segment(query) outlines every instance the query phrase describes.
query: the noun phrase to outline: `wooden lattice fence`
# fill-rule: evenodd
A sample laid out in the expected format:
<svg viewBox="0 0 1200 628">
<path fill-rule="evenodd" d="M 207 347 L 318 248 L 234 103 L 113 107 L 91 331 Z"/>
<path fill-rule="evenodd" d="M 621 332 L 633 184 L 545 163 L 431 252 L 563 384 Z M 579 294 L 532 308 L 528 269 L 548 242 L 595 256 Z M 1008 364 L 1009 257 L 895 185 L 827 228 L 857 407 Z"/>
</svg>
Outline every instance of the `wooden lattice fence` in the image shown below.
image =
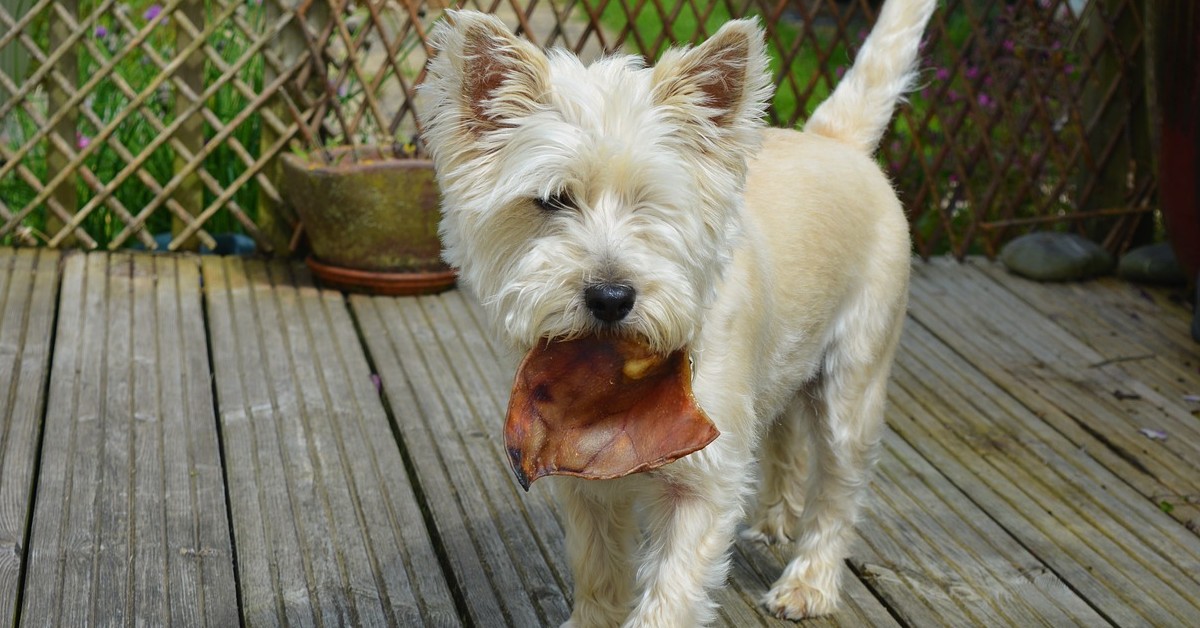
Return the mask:
<svg viewBox="0 0 1200 628">
<path fill-rule="evenodd" d="M 277 186 L 276 157 L 284 150 L 308 150 L 335 144 L 410 144 L 419 136 L 414 96 L 427 56 L 426 33 L 445 7 L 442 3 L 393 0 L 169 0 L 161 5 L 149 0 L 4 0 L 0 8 L 0 243 L 119 248 L 135 243 L 150 248 L 216 247 L 222 234 L 245 233 L 264 251 L 286 252 L 302 244 L 301 233 Z M 1155 194 L 1145 56 L 1143 0 L 945 0 L 927 36 L 921 87 L 898 117 L 878 156 L 894 177 L 908 208 L 918 252 L 994 253 L 1002 240 L 1032 228 L 1066 228 L 1087 232 L 1119 250 L 1150 226 Z M 758 14 L 766 27 L 778 89 L 769 122 L 797 126 L 834 85 L 874 21 L 879 0 L 701 1 L 683 0 L 496 0 L 460 3 L 496 14 L 539 45 L 567 47 L 588 59 L 615 50 L 655 57 L 668 45 L 699 42 L 730 17 Z"/>
</svg>

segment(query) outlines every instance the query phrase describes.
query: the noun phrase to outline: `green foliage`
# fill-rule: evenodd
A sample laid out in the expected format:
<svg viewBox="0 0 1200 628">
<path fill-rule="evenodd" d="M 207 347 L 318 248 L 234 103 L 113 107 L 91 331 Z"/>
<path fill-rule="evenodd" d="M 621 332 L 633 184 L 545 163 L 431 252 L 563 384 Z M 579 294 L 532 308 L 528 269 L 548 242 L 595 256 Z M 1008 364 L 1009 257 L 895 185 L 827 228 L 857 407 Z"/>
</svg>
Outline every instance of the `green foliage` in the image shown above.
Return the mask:
<svg viewBox="0 0 1200 628">
<path fill-rule="evenodd" d="M 801 33 L 793 21 L 784 18 L 777 23 L 774 37 L 767 37 L 772 73 L 780 87 L 776 91 L 772 105 L 772 115 L 775 122 L 804 117 L 830 93 L 831 87 L 828 74 L 822 73 L 822 54 L 834 66 L 848 64 L 850 57 L 832 25 L 815 30 L 816 42 L 800 46 L 790 61 L 790 81 L 784 81 L 782 75 L 782 61 L 791 54 L 791 45 Z M 631 17 L 619 2 L 609 2 L 601 14 L 601 21 L 613 34 L 622 32 L 631 20 L 634 25 L 624 43 L 628 49 L 647 55 L 661 52 L 672 41 L 699 44 L 732 17 L 725 3 L 694 3 L 701 5 L 699 14 L 693 3 L 675 0 L 660 3 L 664 12 L 670 17 L 670 33 L 665 33 L 666 25 L 655 3 L 645 3 L 639 12 Z M 804 115 L 797 116 L 797 110 L 802 107 Z M 589 0 L 594 6 L 600 3 L 596 0 Z"/>
<path fill-rule="evenodd" d="M 959 5 L 928 32 L 920 90 L 910 95 L 878 155 L 907 202 L 920 190 L 926 191 L 912 217 L 914 233 L 932 253 L 943 253 L 970 235 L 980 218 L 987 218 L 1002 203 L 1016 202 L 1013 218 L 1073 212 L 1074 183 L 1067 158 L 1047 150 L 1047 136 L 1066 146 L 1082 141 L 1079 123 L 1070 119 L 1070 91 L 1076 88 L 1078 55 L 1071 50 L 1070 20 L 1052 19 L 1048 9 L 1023 4 L 1001 3 L 967 9 Z M 842 15 L 847 25 L 839 34 L 837 15 L 813 16 L 812 33 L 801 42 L 803 16 L 783 14 L 767 39 L 777 88 L 771 111 L 772 124 L 800 123 L 826 98 L 869 29 L 860 13 Z M 627 49 L 653 56 L 662 51 L 665 20 L 675 41 L 698 43 L 731 17 L 726 4 L 693 3 L 712 13 L 698 16 L 692 3 L 670 0 L 644 4 L 632 20 L 636 28 L 623 39 Z M 610 33 L 622 34 L 631 18 L 622 3 L 609 2 L 600 17 Z M 984 252 L 976 243 L 967 253 Z M 789 73 L 780 74 L 786 60 Z"/>
<path fill-rule="evenodd" d="M 996 211 L 1002 205 L 1012 210 L 1012 219 L 1074 212 L 1074 172 L 1067 158 L 1053 148 L 1082 143 L 1082 125 L 1071 117 L 1070 99 L 1078 81 L 1078 55 L 1070 49 L 1070 22 L 1050 19 L 1045 11 L 1018 10 L 1014 5 L 1002 5 L 978 15 L 959 10 L 946 17 L 948 27 L 939 42 L 928 50 L 922 90 L 911 94 L 905 115 L 900 116 L 881 152 L 899 189 L 914 190 L 926 187 L 933 190 L 926 202 L 933 205 L 914 219 L 914 236 L 939 243 L 932 253 L 943 253 L 965 238 L 979 221 L 998 218 Z M 969 254 L 985 253 L 976 239 L 965 252 Z M 909 121 L 921 129 L 919 137 Z"/>
<path fill-rule="evenodd" d="M 175 29 L 159 5 L 149 0 L 136 0 L 98 16 L 90 33 L 84 34 L 88 45 L 76 47 L 77 87 L 104 74 L 80 103 L 73 148 L 89 152 L 83 163 L 103 186 L 129 168 L 129 161 L 113 146 L 122 145 L 134 159 L 146 153 L 140 170 L 145 174 L 130 173 L 111 195 L 130 213 L 137 216 L 156 195 L 147 178 L 164 187 L 175 174 L 177 153 L 168 141 L 153 147 L 161 129 L 176 121 L 178 89 L 171 79 L 154 86 L 156 79 L 176 53 Z M 46 137 L 37 138 L 41 126 L 29 111 L 19 106 L 7 115 L 5 140 L 13 151 L 32 141 L 32 150 L 20 161 L 27 172 L 44 183 L 58 174 L 48 171 Z M 225 141 L 204 156 L 203 167 L 223 189 L 244 174 L 247 166 Z M 81 224 L 100 246 L 106 246 L 127 226 L 114 210 L 102 203 Z M 205 103 L 222 127 L 231 123 L 250 103 L 231 83 L 224 84 Z M 33 186 L 15 170 L 0 178 L 0 195 L 11 212 L 22 211 L 37 197 Z M 251 45 L 246 35 L 231 22 L 216 30 L 208 42 L 226 63 L 232 63 Z M 258 156 L 262 117 L 254 113 L 242 119 L 230 137 L 241 144 L 252 158 Z M 42 240 L 54 235 L 45 233 L 48 209 L 40 204 L 22 220 L 22 227 Z M 257 55 L 237 74 L 253 91 L 262 87 L 263 56 Z M 233 200 L 252 215 L 258 203 L 258 187 L 252 178 L 238 190 Z M 160 205 L 145 222 L 150 233 L 170 232 L 173 215 Z M 223 207 L 205 225 L 210 232 L 243 231 Z M 33 22 L 32 37 L 43 50 L 49 50 L 48 11 Z M 98 193 L 81 178 L 73 176 L 79 207 L 85 207 Z M 262 4 L 251 0 L 242 9 L 242 18 L 254 28 L 262 23 Z M 129 26 L 140 29 L 150 24 L 152 30 L 141 48 L 128 49 L 135 34 Z M 43 119 L 55 113 L 46 111 L 45 95 L 39 93 L 27 103 Z M 215 64 L 205 60 L 204 86 L 213 84 L 221 72 Z M 81 3 L 80 16 L 88 16 L 97 6 L 96 0 Z M 123 114 L 137 96 L 145 92 L 149 94 L 140 107 Z M 203 129 L 205 142 L 216 134 L 216 128 L 206 122 Z M 0 238 L 0 244 L 15 244 L 22 239 L 16 234 Z M 204 204 L 212 203 L 217 196 L 205 186 Z M 216 3 L 205 3 L 209 18 L 221 8 Z M 99 138 L 109 128 L 107 141 Z"/>
</svg>

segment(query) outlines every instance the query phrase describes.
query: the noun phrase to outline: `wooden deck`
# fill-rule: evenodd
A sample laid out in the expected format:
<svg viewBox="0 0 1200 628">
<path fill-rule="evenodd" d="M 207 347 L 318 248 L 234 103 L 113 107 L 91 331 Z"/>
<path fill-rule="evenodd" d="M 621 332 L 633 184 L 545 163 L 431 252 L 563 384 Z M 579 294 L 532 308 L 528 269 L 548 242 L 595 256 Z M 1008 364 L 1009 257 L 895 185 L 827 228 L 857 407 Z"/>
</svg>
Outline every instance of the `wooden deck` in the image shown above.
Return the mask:
<svg viewBox="0 0 1200 628">
<path fill-rule="evenodd" d="M 557 626 L 569 613 L 571 587 L 556 510 L 543 482 L 524 495 L 509 472 L 498 437 L 514 362 L 481 329 L 478 310 L 459 292 L 419 299 L 352 297 L 316 289 L 302 267 L 228 258 L 92 254 L 0 249 L 0 625 L 297 626 Z M 1047 286 L 1012 278 L 989 262 L 916 262 L 908 323 L 890 391 L 889 433 L 857 544 L 846 566 L 842 611 L 813 625 L 863 626 L 1200 625 L 1200 349 L 1188 339 L 1186 310 L 1166 293 L 1113 281 Z M 719 593 L 722 623 L 733 626 L 787 625 L 761 615 L 755 601 L 782 568 L 777 552 L 743 542 L 736 547 L 732 582 Z"/>
</svg>

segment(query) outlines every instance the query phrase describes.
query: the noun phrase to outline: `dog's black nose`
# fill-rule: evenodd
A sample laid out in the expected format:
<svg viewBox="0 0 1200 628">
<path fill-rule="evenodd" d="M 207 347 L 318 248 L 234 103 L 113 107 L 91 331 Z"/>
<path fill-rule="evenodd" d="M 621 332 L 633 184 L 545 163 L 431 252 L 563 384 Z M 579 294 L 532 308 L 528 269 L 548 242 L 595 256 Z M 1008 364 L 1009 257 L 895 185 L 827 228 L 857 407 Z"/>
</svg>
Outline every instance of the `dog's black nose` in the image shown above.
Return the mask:
<svg viewBox="0 0 1200 628">
<path fill-rule="evenodd" d="M 632 287 L 618 284 L 610 284 L 606 283 L 589 286 L 584 292 L 585 304 L 596 318 L 607 323 L 615 323 L 625 318 L 632 309 L 635 299 L 635 292 Z"/>
</svg>

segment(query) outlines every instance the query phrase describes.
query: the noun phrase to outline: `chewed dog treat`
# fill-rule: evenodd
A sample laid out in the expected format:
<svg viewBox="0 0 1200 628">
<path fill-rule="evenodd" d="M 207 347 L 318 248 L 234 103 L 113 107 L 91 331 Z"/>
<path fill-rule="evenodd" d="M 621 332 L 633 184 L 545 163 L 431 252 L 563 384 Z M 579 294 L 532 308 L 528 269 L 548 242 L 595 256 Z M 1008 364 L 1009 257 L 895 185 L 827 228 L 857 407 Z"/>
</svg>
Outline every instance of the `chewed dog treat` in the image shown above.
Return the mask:
<svg viewBox="0 0 1200 628">
<path fill-rule="evenodd" d="M 691 373 L 686 351 L 680 350 L 667 355 L 653 354 L 646 345 L 631 340 L 589 337 L 570 341 L 542 341 L 524 357 L 516 375 L 505 424 L 505 443 L 515 475 L 526 490 L 533 481 L 547 475 L 570 475 L 588 479 L 610 479 L 657 468 L 707 446 L 720 433 L 696 403 L 691 390 Z"/>
</svg>

